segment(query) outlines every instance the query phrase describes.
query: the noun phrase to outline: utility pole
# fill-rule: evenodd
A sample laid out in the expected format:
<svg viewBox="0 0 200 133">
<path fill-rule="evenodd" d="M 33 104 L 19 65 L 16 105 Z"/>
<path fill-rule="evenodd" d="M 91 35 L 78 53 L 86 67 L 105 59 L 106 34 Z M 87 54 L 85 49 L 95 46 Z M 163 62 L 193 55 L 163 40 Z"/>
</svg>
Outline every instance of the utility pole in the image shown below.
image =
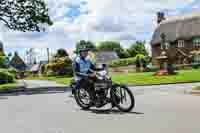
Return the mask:
<svg viewBox="0 0 200 133">
<path fill-rule="evenodd" d="M 47 48 L 47 52 L 48 62 L 48 64 L 50 59 L 49 58 L 49 48 Z"/>
</svg>

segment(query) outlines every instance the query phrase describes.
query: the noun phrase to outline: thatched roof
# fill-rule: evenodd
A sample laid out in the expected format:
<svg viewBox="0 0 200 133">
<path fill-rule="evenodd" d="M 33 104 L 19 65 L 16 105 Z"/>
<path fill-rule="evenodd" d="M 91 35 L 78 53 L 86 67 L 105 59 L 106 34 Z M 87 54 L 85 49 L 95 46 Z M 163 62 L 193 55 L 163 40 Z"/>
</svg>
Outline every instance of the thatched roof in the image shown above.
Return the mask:
<svg viewBox="0 0 200 133">
<path fill-rule="evenodd" d="M 96 61 L 99 62 L 104 62 L 111 61 L 116 59 L 120 59 L 119 58 L 116 52 L 112 51 L 100 51 L 102 52 L 97 52 L 96 55 Z"/>
<path fill-rule="evenodd" d="M 151 43 L 152 45 L 160 43 L 161 41 L 160 35 L 163 33 L 166 35 L 166 39 L 170 42 L 172 42 L 179 39 L 189 39 L 193 37 L 200 36 L 200 12 L 194 12 L 192 13 L 180 16 L 172 17 L 165 20 L 159 24 L 154 33 L 152 38 Z"/>
<path fill-rule="evenodd" d="M 12 67 L 20 71 L 22 71 L 26 69 L 26 65 L 22 59 L 21 59 L 16 53 L 12 59 L 11 58 L 10 64 Z"/>
</svg>

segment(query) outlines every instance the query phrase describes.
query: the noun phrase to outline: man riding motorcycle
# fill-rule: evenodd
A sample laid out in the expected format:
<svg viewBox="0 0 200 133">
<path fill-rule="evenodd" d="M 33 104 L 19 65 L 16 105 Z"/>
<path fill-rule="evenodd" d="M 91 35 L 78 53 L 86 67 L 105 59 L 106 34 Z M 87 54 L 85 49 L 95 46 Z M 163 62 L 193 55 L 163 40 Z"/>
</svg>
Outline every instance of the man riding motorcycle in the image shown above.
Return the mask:
<svg viewBox="0 0 200 133">
<path fill-rule="evenodd" d="M 70 85 L 72 88 L 72 92 L 76 101 L 77 104 L 83 109 L 88 109 L 95 106 L 95 107 L 100 108 L 109 103 L 111 103 L 112 107 L 117 107 L 120 111 L 127 112 L 131 111 L 133 108 L 135 103 L 134 101 L 134 97 L 132 93 L 128 87 L 126 85 L 113 83 L 107 72 L 107 68 L 105 64 L 104 64 L 99 68 L 94 66 L 91 61 L 87 58 L 88 54 L 88 49 L 84 47 L 79 49 L 79 54 L 74 60 L 72 66 L 73 66 L 74 82 L 73 79 Z M 128 105 L 126 104 L 128 97 L 131 101 L 129 105 L 124 107 L 123 105 Z"/>
<path fill-rule="evenodd" d="M 85 47 L 79 49 L 79 54 L 75 59 L 73 62 L 74 75 L 74 79 L 76 83 L 75 89 L 79 88 L 80 87 L 81 87 L 87 90 L 89 94 L 91 97 L 92 104 L 96 103 L 97 104 L 99 103 L 94 101 L 96 100 L 95 98 L 95 91 L 93 86 L 88 80 L 89 77 L 90 79 L 95 78 L 95 75 L 91 74 L 90 75 L 90 70 L 97 70 L 90 60 L 86 58 L 88 56 L 88 52 L 89 50 Z M 91 84 L 91 85 L 88 86 L 88 84 Z"/>
</svg>

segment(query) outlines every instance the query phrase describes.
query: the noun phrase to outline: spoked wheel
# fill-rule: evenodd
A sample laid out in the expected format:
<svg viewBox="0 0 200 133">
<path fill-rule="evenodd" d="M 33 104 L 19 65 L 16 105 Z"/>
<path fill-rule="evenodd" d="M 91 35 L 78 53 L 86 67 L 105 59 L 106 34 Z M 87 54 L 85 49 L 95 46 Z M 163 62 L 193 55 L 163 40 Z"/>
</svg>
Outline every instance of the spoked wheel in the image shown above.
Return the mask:
<svg viewBox="0 0 200 133">
<path fill-rule="evenodd" d="M 133 109 L 135 105 L 135 101 L 134 97 L 132 93 L 129 89 L 128 87 L 120 85 L 118 85 L 114 87 L 113 88 L 111 92 L 111 95 L 114 106 L 116 106 L 120 111 L 125 112 L 129 112 Z"/>
<path fill-rule="evenodd" d="M 83 109 L 88 109 L 92 106 L 90 106 L 91 100 L 90 101 L 91 98 L 89 92 L 82 88 L 78 88 L 80 89 L 75 89 L 74 94 L 75 99 L 78 105 Z"/>
</svg>

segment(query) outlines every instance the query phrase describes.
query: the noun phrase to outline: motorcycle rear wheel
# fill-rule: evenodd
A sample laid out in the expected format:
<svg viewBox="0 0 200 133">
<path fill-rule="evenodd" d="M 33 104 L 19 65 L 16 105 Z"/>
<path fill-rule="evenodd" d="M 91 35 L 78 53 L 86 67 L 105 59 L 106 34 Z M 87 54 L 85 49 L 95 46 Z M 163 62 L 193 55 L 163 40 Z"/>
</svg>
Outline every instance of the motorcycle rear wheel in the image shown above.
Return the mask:
<svg viewBox="0 0 200 133">
<path fill-rule="evenodd" d="M 114 106 L 116 106 L 120 111 L 125 112 L 129 112 L 133 109 L 135 105 L 135 101 L 134 96 L 128 87 L 121 85 L 117 85 L 113 87 L 111 93 L 112 103 L 113 101 Z M 123 107 L 122 104 L 123 106 L 123 101 L 126 100 L 127 96 L 127 95 L 124 94 L 127 93 L 130 98 L 130 102 L 131 102 L 129 106 L 127 107 Z"/>
<path fill-rule="evenodd" d="M 91 106 L 91 99 L 90 101 L 91 98 L 89 93 L 87 93 L 89 92 L 82 88 L 79 89 L 75 89 L 74 92 L 74 97 L 76 101 L 76 102 L 81 108 L 85 110 L 90 108 Z M 82 100 L 85 99 L 89 100 L 89 102 L 87 102 L 87 103 Z M 82 91 L 85 93 L 80 92 Z"/>
</svg>

